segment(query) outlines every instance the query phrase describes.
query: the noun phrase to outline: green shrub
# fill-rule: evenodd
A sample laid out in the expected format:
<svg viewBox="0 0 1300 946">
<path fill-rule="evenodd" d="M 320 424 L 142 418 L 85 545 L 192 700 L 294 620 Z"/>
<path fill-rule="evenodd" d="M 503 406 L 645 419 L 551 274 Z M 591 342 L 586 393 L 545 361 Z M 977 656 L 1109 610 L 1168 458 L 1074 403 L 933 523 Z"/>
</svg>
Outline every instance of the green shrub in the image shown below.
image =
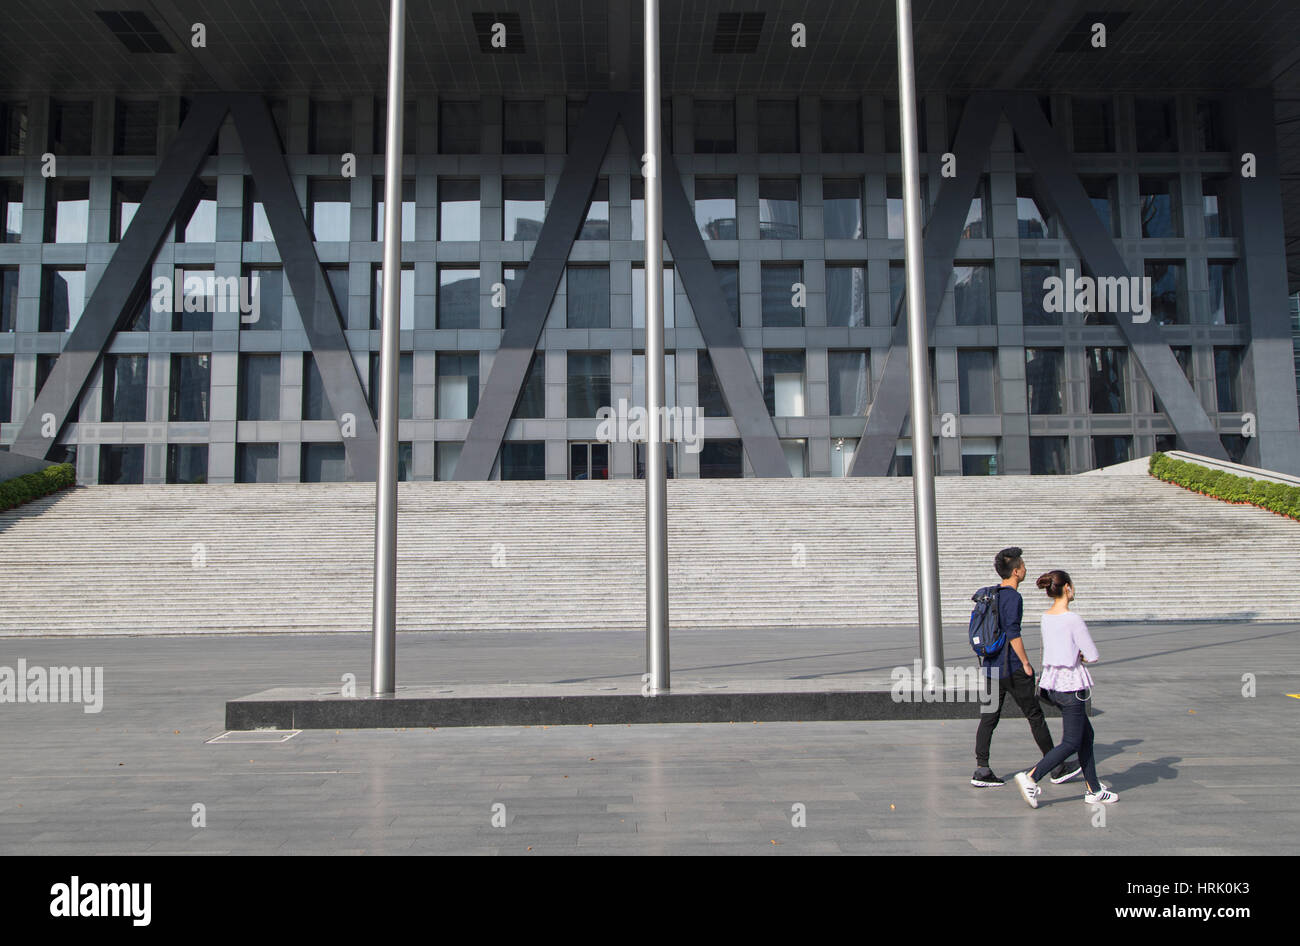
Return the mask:
<svg viewBox="0 0 1300 946">
<path fill-rule="evenodd" d="M 0 483 L 0 511 L 8 510 L 30 501 L 74 485 L 76 480 L 76 475 L 74 465 L 65 463 L 49 467 L 37 472 L 17 477 Z"/>
<path fill-rule="evenodd" d="M 1153 477 L 1211 497 L 1234 503 L 1249 503 L 1300 521 L 1300 487 L 1235 475 L 1225 471 L 1214 470 L 1194 463 L 1174 459 L 1163 453 L 1157 452 L 1150 457 L 1149 472 Z"/>
</svg>

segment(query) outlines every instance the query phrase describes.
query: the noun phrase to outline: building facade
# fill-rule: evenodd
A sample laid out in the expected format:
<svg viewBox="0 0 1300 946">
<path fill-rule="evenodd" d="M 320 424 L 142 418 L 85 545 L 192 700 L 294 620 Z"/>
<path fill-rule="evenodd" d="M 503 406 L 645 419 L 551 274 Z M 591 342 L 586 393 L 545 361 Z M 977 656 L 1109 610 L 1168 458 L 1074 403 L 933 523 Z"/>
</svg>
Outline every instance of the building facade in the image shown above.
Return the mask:
<svg viewBox="0 0 1300 946">
<path fill-rule="evenodd" d="M 851 476 L 873 404 L 907 394 L 889 378 L 903 295 L 902 186 L 896 99 L 864 90 L 859 94 L 673 93 L 664 101 L 665 142 L 738 338 L 789 476 Z M 56 416 L 47 456 L 74 460 L 81 483 L 292 482 L 358 478 L 347 460 L 347 423 L 335 408 L 284 262 L 297 249 L 277 238 L 235 117 L 227 115 L 132 289 L 66 418 Z M 1049 282 L 1097 271 L 1072 235 L 1077 229 L 1010 116 L 998 114 L 986 149 L 963 153 L 956 143 L 973 93 L 924 92 L 921 117 L 924 212 L 940 207 L 953 168 L 976 176 L 934 312 L 930 375 L 940 475 L 1072 474 L 1175 447 L 1178 433 L 1117 313 L 1053 310 Z M 1257 226 L 1258 208 L 1280 203 L 1276 149 L 1240 118 L 1233 92 L 1033 94 L 1100 226 L 1129 273 L 1151 281 L 1149 316 L 1228 457 L 1300 473 L 1296 365 L 1291 343 L 1281 227 Z M 406 103 L 399 437 L 403 479 L 452 479 L 485 395 L 497 353 L 565 177 L 592 146 L 580 133 L 589 94 L 417 96 Z M 14 446 L 38 427 L 37 399 L 196 106 L 191 95 L 66 94 L 35 88 L 5 95 L 0 176 L 5 231 L 0 260 L 0 445 Z M 638 151 L 620 124 L 596 158 L 577 228 L 526 374 L 518 388 L 490 478 L 625 478 L 639 475 L 643 446 L 601 439 L 599 410 L 644 402 L 644 208 Z M 374 95 L 280 94 L 258 94 L 273 116 L 276 142 L 363 392 L 377 392 L 383 208 L 383 101 Z M 669 241 L 665 290 L 668 406 L 699 410 L 701 442 L 670 451 L 672 476 L 754 476 L 756 467 L 730 406 L 737 381 L 720 375 L 697 312 L 703 298 L 684 285 Z M 904 425 L 879 473 L 909 474 L 912 446 Z M 1260 154 L 1260 176 L 1242 179 L 1242 151 Z"/>
</svg>

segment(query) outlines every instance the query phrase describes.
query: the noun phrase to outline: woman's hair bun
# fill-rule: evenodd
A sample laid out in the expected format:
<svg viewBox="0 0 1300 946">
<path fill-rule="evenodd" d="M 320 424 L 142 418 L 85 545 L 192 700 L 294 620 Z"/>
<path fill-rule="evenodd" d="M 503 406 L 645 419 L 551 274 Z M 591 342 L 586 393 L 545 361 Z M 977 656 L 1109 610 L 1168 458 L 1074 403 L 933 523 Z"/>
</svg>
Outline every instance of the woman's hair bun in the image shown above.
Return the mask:
<svg viewBox="0 0 1300 946">
<path fill-rule="evenodd" d="M 1046 572 L 1038 578 L 1036 583 L 1038 588 L 1045 590 L 1050 598 L 1060 598 L 1064 593 L 1065 585 L 1073 585 L 1068 573 L 1059 569 Z"/>
</svg>

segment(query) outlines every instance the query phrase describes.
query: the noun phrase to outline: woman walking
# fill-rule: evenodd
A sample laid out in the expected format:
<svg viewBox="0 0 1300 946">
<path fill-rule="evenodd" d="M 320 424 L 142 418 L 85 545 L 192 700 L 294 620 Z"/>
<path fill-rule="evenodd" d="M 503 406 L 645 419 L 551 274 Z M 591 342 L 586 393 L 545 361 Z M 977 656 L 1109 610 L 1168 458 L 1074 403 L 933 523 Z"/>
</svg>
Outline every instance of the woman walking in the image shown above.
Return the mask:
<svg viewBox="0 0 1300 946">
<path fill-rule="evenodd" d="M 1062 712 L 1063 732 L 1061 741 L 1030 770 L 1016 774 L 1015 781 L 1026 802 L 1033 808 L 1037 808 L 1038 781 L 1076 751 L 1088 786 L 1084 799 L 1087 804 L 1109 804 L 1119 801 L 1119 796 L 1105 787 L 1097 777 L 1094 758 L 1094 731 L 1085 709 L 1094 683 L 1084 663 L 1095 663 L 1099 658 L 1097 649 L 1082 618 L 1070 611 L 1069 606 L 1075 595 L 1071 577 L 1063 570 L 1053 570 L 1039 577 L 1036 584 L 1053 600 L 1051 608 L 1042 615 L 1042 672 L 1038 685 Z"/>
</svg>

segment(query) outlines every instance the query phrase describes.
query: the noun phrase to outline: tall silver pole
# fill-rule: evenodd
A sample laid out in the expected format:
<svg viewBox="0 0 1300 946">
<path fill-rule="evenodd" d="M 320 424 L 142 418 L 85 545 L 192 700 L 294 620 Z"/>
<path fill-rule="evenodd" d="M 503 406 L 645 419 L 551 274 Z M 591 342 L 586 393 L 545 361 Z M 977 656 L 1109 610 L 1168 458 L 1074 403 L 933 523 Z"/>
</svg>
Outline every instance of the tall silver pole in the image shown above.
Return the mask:
<svg viewBox="0 0 1300 946">
<path fill-rule="evenodd" d="M 908 343 L 911 389 L 911 414 L 915 533 L 921 660 L 925 683 L 935 685 L 942 680 L 943 651 L 938 562 L 938 551 L 928 370 L 928 347 L 919 164 L 911 1 L 896 0 L 899 74 L 899 104 L 903 166 Z"/>
<path fill-rule="evenodd" d="M 647 670 L 651 693 L 670 690 L 667 571 L 667 525 L 665 447 L 662 437 L 665 373 L 663 302 L 662 298 L 663 272 L 661 183 L 661 137 L 659 48 L 659 16 L 657 0 L 644 0 L 644 88 L 645 154 L 643 158 L 645 213 L 645 318 L 646 406 L 649 417 L 646 450 L 646 566 Z"/>
<path fill-rule="evenodd" d="M 395 694 L 396 640 L 396 585 L 398 378 L 400 311 L 402 183 L 404 88 L 405 0 L 391 0 L 385 165 L 383 255 L 383 286 L 379 390 L 373 612 L 372 696 L 389 696 Z"/>
</svg>

